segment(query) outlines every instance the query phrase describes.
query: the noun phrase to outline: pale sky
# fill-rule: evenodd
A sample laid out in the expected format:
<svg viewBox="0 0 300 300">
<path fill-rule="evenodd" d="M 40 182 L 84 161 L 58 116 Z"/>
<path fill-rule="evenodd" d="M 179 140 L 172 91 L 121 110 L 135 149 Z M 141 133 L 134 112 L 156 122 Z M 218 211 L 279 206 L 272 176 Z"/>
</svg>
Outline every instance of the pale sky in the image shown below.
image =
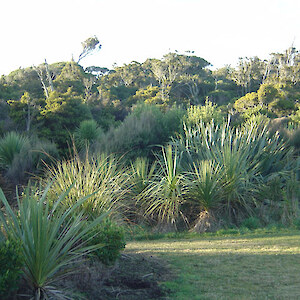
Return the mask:
<svg viewBox="0 0 300 300">
<path fill-rule="evenodd" d="M 195 55 L 204 58 L 216 67 L 221 67 L 228 63 L 235 67 L 239 57 L 257 56 L 265 60 L 271 52 L 282 52 L 293 44 L 300 51 L 300 1 L 296 0 L 137 0 L 0 0 L 0 33 L 1 37 L 0 74 L 6 74 L 20 67 L 27 67 L 43 63 L 45 58 L 50 63 L 70 60 L 72 56 L 77 59 L 81 49 L 81 42 L 90 37 L 96 35 L 102 44 L 102 48 L 97 54 L 82 60 L 81 64 L 85 67 L 92 65 L 111 68 L 115 62 L 118 66 L 135 61 L 143 62 L 148 58 L 161 58 L 165 54 L 171 51 L 177 50 L 182 53 L 187 50 L 195 51 Z"/>
</svg>

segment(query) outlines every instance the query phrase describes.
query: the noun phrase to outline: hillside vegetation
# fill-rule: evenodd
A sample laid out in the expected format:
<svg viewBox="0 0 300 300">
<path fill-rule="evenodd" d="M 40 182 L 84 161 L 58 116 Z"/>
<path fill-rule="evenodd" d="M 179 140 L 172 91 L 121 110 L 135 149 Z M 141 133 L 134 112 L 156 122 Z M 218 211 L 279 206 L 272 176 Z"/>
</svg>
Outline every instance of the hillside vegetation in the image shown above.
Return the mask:
<svg viewBox="0 0 300 300">
<path fill-rule="evenodd" d="M 227 67 L 211 71 L 209 61 L 189 54 L 168 53 L 161 59 L 149 59 L 142 63 L 135 62 L 109 70 L 94 66 L 83 69 L 80 64 L 73 61 L 20 69 L 0 78 L 0 258 L 3 264 L 0 275 L 0 298 L 15 296 L 18 290 L 39 299 L 77 299 L 76 291 L 61 285 L 64 278 L 70 279 L 74 271 L 84 267 L 83 261 L 109 267 L 116 262 L 125 246 L 128 234 L 144 227 L 149 234 L 175 233 L 189 231 L 198 234 L 230 228 L 243 228 L 254 229 L 271 225 L 298 228 L 300 221 L 299 209 L 300 149 L 300 53 L 293 46 L 282 53 L 272 53 L 268 62 L 256 58 L 241 58 L 237 67 Z M 215 252 L 215 260 L 223 260 L 222 249 Z M 255 254 L 250 260 L 262 257 Z M 255 282 L 248 283 L 252 290 Z M 203 241 L 199 247 L 207 247 Z M 238 292 L 233 296 L 245 294 Z"/>
</svg>

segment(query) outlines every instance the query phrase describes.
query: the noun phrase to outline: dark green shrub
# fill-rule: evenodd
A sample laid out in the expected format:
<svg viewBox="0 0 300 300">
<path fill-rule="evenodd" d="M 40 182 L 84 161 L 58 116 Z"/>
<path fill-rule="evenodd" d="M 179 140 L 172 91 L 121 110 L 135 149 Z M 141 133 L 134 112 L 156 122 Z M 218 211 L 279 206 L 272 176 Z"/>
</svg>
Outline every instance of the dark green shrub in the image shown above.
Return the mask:
<svg viewBox="0 0 300 300">
<path fill-rule="evenodd" d="M 124 230 L 120 226 L 108 219 L 106 219 L 103 223 L 99 225 L 91 232 L 91 236 L 93 236 L 89 241 L 90 245 L 100 244 L 104 245 L 100 248 L 93 252 L 93 255 L 97 257 L 103 264 L 107 265 L 111 265 L 117 260 L 120 255 L 120 253 L 125 247 L 125 235 Z"/>
<path fill-rule="evenodd" d="M 297 229 L 300 230 L 300 218 L 296 218 L 293 222 L 293 226 Z"/>
<path fill-rule="evenodd" d="M 260 222 L 258 218 L 254 217 L 250 217 L 246 219 L 241 223 L 242 228 L 243 227 L 245 227 L 251 230 L 252 230 L 256 229 L 260 227 Z"/>
<path fill-rule="evenodd" d="M 20 243 L 12 240 L 8 240 L 0 242 L 0 299 L 8 299 L 11 295 L 18 287 L 18 283 L 20 276 L 22 272 L 22 267 L 23 263 L 21 255 L 21 247 Z"/>
<path fill-rule="evenodd" d="M 44 168 L 45 164 L 51 164 L 53 158 L 58 158 L 58 152 L 54 143 L 45 140 L 41 140 L 35 136 L 28 137 L 16 132 L 8 132 L 0 141 L 0 167 L 5 171 L 5 175 L 12 183 L 17 184 L 26 182 L 30 174 L 36 173 Z"/>
<path fill-rule="evenodd" d="M 158 149 L 156 145 L 163 145 L 170 140 L 170 137 L 176 133 L 181 127 L 183 112 L 181 109 L 175 107 L 165 112 L 161 111 L 158 106 L 150 105 L 141 105 L 136 107 L 134 111 L 126 117 L 123 123 L 118 127 L 108 131 L 99 144 L 100 149 L 108 153 L 113 153 L 126 154 L 127 159 L 134 160 L 138 157 L 144 157 L 153 158 L 152 154 L 153 150 Z"/>
<path fill-rule="evenodd" d="M 0 139 L 0 167 L 4 169 L 8 169 L 12 164 L 15 157 L 17 155 L 26 149 L 29 145 L 29 139 L 25 136 L 16 132 L 12 131 L 13 132 L 6 133 L 4 137 Z"/>
</svg>

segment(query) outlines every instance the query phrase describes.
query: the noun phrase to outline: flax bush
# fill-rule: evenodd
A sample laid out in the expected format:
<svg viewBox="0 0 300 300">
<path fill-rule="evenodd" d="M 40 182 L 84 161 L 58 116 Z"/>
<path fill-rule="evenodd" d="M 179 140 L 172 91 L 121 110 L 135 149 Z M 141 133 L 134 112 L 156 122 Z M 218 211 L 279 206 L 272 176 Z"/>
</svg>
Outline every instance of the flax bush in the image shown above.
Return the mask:
<svg viewBox="0 0 300 300">
<path fill-rule="evenodd" d="M 278 133 L 270 135 L 266 124 L 262 123 L 258 123 L 254 120 L 248 122 L 242 126 L 231 128 L 229 119 L 226 123 L 218 125 L 213 122 L 206 124 L 201 121 L 193 126 L 185 126 L 184 133 L 172 141 L 171 145 L 177 148 L 182 154 L 182 165 L 187 170 L 196 162 L 210 161 L 219 166 L 217 184 L 220 189 L 220 193 L 215 210 L 221 212 L 222 218 L 224 218 L 230 223 L 240 223 L 243 219 L 253 215 L 262 204 L 263 200 L 261 196 L 261 192 L 268 183 L 270 178 L 279 172 L 285 172 L 296 168 L 293 149 L 286 144 L 280 137 Z M 205 184 L 205 177 L 192 181 L 196 188 L 200 185 Z M 188 189 L 193 190 L 190 184 Z"/>
<path fill-rule="evenodd" d="M 0 221 L 6 235 L 11 237 L 16 241 L 21 241 L 21 252 L 24 262 L 23 274 L 27 284 L 32 292 L 34 299 L 74 299 L 59 289 L 57 283 L 68 274 L 75 271 L 77 264 L 82 261 L 83 257 L 92 251 L 97 249 L 103 245 L 87 245 L 86 242 L 91 231 L 102 221 L 104 216 L 100 215 L 91 222 L 88 223 L 83 212 L 78 213 L 77 209 L 87 201 L 88 196 L 77 200 L 72 207 L 67 208 L 62 203 L 74 186 L 72 185 L 65 191 L 57 196 L 50 209 L 48 198 L 48 192 L 52 185 L 48 185 L 44 191 L 36 189 L 28 188 L 21 199 L 17 196 L 18 209 L 15 213 L 8 202 L 0 188 L 0 200 L 5 209 L 5 214 L 0 210 Z"/>
</svg>

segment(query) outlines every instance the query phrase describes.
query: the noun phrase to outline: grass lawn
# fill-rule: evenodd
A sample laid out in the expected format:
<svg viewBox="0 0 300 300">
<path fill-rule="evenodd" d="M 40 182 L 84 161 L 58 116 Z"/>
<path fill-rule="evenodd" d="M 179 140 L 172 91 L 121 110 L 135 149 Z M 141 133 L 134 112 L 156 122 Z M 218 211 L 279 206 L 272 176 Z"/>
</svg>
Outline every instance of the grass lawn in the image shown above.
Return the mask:
<svg viewBox="0 0 300 300">
<path fill-rule="evenodd" d="M 127 242 L 126 253 L 139 253 L 157 256 L 168 262 L 174 274 L 171 281 L 161 283 L 172 291 L 168 299 L 296 299 L 300 299 L 300 231 L 294 231 L 282 232 L 277 233 L 267 232 L 237 235 L 210 236 L 206 235 L 189 235 L 173 238 L 165 238 L 157 240 L 135 241 Z"/>
</svg>

